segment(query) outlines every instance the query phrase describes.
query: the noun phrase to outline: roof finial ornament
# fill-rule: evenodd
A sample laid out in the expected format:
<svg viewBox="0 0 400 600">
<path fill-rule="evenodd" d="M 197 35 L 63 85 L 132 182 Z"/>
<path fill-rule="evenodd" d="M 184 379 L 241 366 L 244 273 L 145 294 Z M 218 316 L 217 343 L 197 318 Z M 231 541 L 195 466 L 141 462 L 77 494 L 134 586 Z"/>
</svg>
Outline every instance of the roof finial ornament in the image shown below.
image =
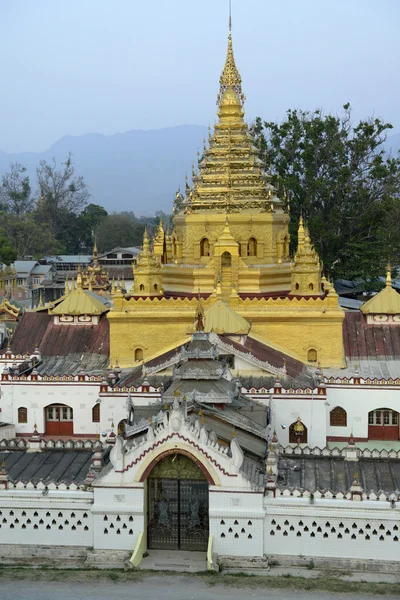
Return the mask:
<svg viewBox="0 0 400 600">
<path fill-rule="evenodd" d="M 388 262 L 386 269 L 386 287 L 392 287 L 391 268 L 390 262 Z"/>
<path fill-rule="evenodd" d="M 231 5 L 231 0 L 229 0 L 229 34 L 231 34 L 232 26 L 232 22 Z"/>
</svg>

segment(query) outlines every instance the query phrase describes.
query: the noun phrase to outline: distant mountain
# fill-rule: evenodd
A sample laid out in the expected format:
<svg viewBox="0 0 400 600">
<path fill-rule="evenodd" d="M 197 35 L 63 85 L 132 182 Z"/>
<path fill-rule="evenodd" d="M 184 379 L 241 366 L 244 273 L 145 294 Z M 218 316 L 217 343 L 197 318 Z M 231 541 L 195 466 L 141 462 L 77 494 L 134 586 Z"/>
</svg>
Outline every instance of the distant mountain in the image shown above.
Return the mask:
<svg viewBox="0 0 400 600">
<path fill-rule="evenodd" d="M 172 202 L 179 184 L 183 183 L 186 171 L 190 176 L 192 163 L 196 160 L 196 153 L 207 133 L 207 128 L 196 125 L 186 125 L 154 130 L 134 130 L 109 136 L 94 133 L 77 136 L 66 136 L 60 139 L 44 152 L 7 154 L 0 150 L 0 176 L 8 170 L 10 162 L 19 162 L 26 166 L 34 184 L 36 180 L 35 170 L 41 159 L 48 160 L 54 158 L 59 162 L 63 161 L 71 151 L 77 174 L 82 175 L 90 189 L 91 197 L 89 201 L 102 206 L 109 212 L 132 211 L 139 215 L 149 215 L 160 209 L 169 213 L 172 208 Z"/>
</svg>

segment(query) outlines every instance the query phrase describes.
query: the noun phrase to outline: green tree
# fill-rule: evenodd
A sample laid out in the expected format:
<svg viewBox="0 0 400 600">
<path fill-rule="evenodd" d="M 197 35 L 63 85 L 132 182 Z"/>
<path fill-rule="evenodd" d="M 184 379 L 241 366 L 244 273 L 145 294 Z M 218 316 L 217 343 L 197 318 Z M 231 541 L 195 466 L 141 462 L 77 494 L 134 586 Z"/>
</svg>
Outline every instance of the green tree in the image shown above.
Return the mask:
<svg viewBox="0 0 400 600">
<path fill-rule="evenodd" d="M 8 241 L 10 245 L 15 251 L 18 259 L 24 259 L 35 258 L 37 261 L 47 255 L 57 254 L 63 252 L 63 247 L 53 235 L 48 225 L 44 223 L 42 224 L 37 223 L 32 212 L 20 216 L 12 215 L 5 215 L 0 224 L 0 236 L 3 235 Z"/>
<path fill-rule="evenodd" d="M 382 273 L 383 265 L 389 257 L 398 263 L 400 258 L 400 240 L 393 214 L 400 214 L 400 159 L 386 154 L 383 145 L 391 125 L 378 119 L 363 120 L 354 128 L 351 121 L 351 108 L 347 103 L 341 116 L 325 115 L 319 110 L 312 112 L 297 110 L 288 110 L 286 119 L 280 124 L 264 122 L 258 117 L 254 126 L 255 139 L 267 169 L 280 192 L 287 189 L 291 218 L 290 228 L 293 252 L 297 242 L 296 235 L 300 213 L 307 220 L 312 239 L 323 262 L 326 273 L 335 277 L 370 278 Z"/>
<path fill-rule="evenodd" d="M 0 188 L 0 210 L 9 214 L 13 214 L 17 216 L 22 215 L 33 210 L 34 206 L 34 200 L 32 196 L 29 177 L 26 173 L 26 168 L 18 162 L 10 164 L 10 171 L 2 176 Z"/>
<path fill-rule="evenodd" d="M 65 227 L 65 222 L 69 213 L 79 215 L 86 205 L 90 195 L 87 187 L 82 177 L 75 175 L 75 169 L 72 162 L 71 153 L 66 160 L 59 168 L 55 159 L 50 163 L 42 160 L 37 170 L 37 179 L 40 195 L 37 206 L 36 216 L 38 223 L 47 223 L 54 236 L 60 237 Z"/>
<path fill-rule="evenodd" d="M 11 245 L 8 239 L 4 236 L 0 235 L 0 262 L 9 266 L 13 262 L 17 259 L 17 253 L 15 249 Z"/>
<path fill-rule="evenodd" d="M 113 214 L 107 216 L 102 219 L 97 227 L 95 232 L 99 251 L 102 252 L 107 251 L 115 247 L 128 247 L 141 245 L 144 231 L 144 224 L 136 222 L 126 215 L 120 214 Z"/>
</svg>

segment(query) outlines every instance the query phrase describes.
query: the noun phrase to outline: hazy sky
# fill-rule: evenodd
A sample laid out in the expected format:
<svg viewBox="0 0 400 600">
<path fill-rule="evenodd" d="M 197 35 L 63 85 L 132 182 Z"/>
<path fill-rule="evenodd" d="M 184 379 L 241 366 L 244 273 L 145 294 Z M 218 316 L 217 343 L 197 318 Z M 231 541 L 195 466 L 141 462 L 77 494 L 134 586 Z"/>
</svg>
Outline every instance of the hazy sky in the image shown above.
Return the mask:
<svg viewBox="0 0 400 600">
<path fill-rule="evenodd" d="M 0 0 L 0 47 L 1 69 L 0 108 L 0 149 L 7 152 L 44 150 L 63 135 L 92 132 L 111 133 L 133 129 L 149 129 L 182 124 L 206 124 L 214 121 L 218 79 L 225 59 L 229 0 Z M 234 50 L 243 81 L 248 118 L 260 115 L 269 120 L 282 118 L 287 108 L 323 108 L 327 111 L 339 112 L 344 102 L 351 101 L 356 119 L 374 114 L 391 122 L 400 131 L 400 80 L 399 76 L 400 42 L 400 0 L 232 0 Z"/>
</svg>

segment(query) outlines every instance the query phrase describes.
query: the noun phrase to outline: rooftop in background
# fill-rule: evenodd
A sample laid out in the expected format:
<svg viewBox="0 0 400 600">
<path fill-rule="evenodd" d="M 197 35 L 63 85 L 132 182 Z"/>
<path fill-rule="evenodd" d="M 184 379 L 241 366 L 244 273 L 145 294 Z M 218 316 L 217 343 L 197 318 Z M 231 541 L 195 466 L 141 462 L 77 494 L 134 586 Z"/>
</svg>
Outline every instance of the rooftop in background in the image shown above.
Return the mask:
<svg viewBox="0 0 400 600">
<path fill-rule="evenodd" d="M 42 259 L 48 263 L 54 264 L 57 270 L 75 271 L 80 266 L 88 266 L 92 260 L 92 255 L 60 255 L 56 256 L 47 256 Z"/>
</svg>

